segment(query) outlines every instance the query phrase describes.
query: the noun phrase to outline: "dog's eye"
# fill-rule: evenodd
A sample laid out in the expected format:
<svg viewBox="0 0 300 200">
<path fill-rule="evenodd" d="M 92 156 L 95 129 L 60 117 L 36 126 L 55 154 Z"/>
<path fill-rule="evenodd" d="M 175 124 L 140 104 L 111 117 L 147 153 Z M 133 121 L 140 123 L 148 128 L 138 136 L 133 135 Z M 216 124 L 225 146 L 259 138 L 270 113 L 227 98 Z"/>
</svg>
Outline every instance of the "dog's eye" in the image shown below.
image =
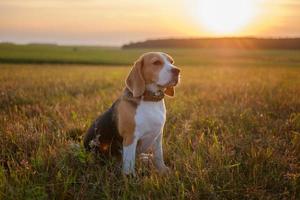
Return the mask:
<svg viewBox="0 0 300 200">
<path fill-rule="evenodd" d="M 162 65 L 162 62 L 158 60 L 153 63 L 155 65 Z"/>
</svg>

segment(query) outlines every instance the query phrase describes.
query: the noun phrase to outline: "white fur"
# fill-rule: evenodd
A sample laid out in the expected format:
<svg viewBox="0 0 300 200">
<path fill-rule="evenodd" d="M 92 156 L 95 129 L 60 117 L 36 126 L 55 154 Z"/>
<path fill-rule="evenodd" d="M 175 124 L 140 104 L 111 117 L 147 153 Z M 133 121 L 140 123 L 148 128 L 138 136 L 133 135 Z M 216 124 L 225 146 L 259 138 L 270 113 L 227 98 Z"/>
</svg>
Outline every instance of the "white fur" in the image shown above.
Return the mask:
<svg viewBox="0 0 300 200">
<path fill-rule="evenodd" d="M 158 79 L 157 84 L 160 85 L 165 85 L 171 81 L 172 77 L 172 73 L 171 71 L 173 67 L 176 67 L 172 64 L 171 64 L 164 54 L 161 53 L 161 57 L 162 57 L 164 61 L 164 65 L 161 70 L 160 70 Z"/>
<path fill-rule="evenodd" d="M 168 170 L 169 168 L 165 165 L 163 156 L 162 143 L 162 138 L 163 136 L 162 131 L 161 133 L 156 139 L 154 142 L 153 147 L 154 153 L 154 163 L 156 167 L 159 171 L 163 173 L 164 172 Z"/>
<path fill-rule="evenodd" d="M 146 89 L 154 93 L 156 93 L 159 89 L 157 85 L 158 84 L 152 83 L 151 84 L 147 84 L 146 87 Z"/>
<path fill-rule="evenodd" d="M 135 169 L 134 171 L 135 163 L 136 147 L 137 143 L 137 139 L 135 137 L 133 143 L 127 146 L 123 146 L 123 157 L 122 155 L 123 161 L 123 173 L 126 174 L 131 174 L 135 175 Z"/>
<path fill-rule="evenodd" d="M 166 110 L 164 100 L 158 102 L 146 101 L 141 100 L 141 101 L 136 111 L 135 120 L 136 125 L 134 135 L 134 142 L 130 145 L 123 147 L 123 172 L 126 174 L 134 174 L 134 168 L 136 151 L 139 153 L 144 153 L 148 151 L 153 145 L 154 148 L 154 160 L 155 164 L 159 170 L 164 170 L 167 168 L 164 163 L 163 159 L 162 144 L 162 139 L 163 129 L 166 118 Z M 141 146 L 139 146 L 139 149 L 136 149 L 137 141 L 141 140 Z"/>
</svg>

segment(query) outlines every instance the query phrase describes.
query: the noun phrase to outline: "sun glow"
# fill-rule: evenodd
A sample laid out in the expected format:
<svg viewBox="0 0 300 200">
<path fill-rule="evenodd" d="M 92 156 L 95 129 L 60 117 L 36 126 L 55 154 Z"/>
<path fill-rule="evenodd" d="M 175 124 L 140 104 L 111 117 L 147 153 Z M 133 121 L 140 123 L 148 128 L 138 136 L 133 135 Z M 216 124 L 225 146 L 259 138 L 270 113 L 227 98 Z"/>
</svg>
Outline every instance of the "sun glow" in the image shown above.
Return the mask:
<svg viewBox="0 0 300 200">
<path fill-rule="evenodd" d="M 200 19 L 201 23 L 207 30 L 212 32 L 216 34 L 225 34 L 237 32 L 250 23 L 254 16 L 255 12 L 253 0 L 200 0 L 198 6 L 198 15 Z"/>
</svg>

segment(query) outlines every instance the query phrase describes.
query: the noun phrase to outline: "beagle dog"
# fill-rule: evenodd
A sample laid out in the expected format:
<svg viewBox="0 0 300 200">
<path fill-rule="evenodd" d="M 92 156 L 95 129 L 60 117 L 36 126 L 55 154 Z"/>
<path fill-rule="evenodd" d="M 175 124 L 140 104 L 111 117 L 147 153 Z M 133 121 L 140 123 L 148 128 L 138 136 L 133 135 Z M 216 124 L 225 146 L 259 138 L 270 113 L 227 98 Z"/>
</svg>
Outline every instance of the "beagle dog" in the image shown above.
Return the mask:
<svg viewBox="0 0 300 200">
<path fill-rule="evenodd" d="M 134 64 L 126 80 L 126 86 L 120 98 L 118 98 L 108 110 L 96 119 L 87 132 L 84 139 L 84 145 L 87 150 L 99 152 L 103 157 L 116 156 L 122 156 L 123 165 L 122 170 L 124 174 L 135 174 L 135 161 L 136 155 L 152 150 L 154 165 L 161 174 L 170 170 L 164 163 L 162 145 L 163 129 L 166 118 L 166 110 L 164 100 L 165 95 L 174 96 L 174 87 L 178 84 L 180 77 L 180 69 L 175 66 L 172 58 L 165 53 L 159 52 L 150 52 L 142 55 Z"/>
</svg>

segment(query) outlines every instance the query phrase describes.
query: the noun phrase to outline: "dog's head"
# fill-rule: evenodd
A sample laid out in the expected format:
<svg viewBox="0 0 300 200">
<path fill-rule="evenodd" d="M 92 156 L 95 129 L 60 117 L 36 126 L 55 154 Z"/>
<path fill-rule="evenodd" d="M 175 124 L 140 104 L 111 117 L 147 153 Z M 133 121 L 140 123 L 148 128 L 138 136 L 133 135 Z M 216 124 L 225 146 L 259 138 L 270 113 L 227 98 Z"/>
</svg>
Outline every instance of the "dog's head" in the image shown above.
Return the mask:
<svg viewBox="0 0 300 200">
<path fill-rule="evenodd" d="M 126 80 L 126 85 L 131 92 L 132 92 L 134 97 L 139 97 L 143 95 L 146 89 L 146 85 L 153 84 L 159 88 L 163 89 L 166 95 L 170 96 L 174 96 L 175 93 L 174 88 L 178 83 L 180 78 L 180 69 L 174 65 L 174 61 L 171 56 L 165 53 L 157 52 L 150 52 L 142 55 L 134 64 Z"/>
</svg>

